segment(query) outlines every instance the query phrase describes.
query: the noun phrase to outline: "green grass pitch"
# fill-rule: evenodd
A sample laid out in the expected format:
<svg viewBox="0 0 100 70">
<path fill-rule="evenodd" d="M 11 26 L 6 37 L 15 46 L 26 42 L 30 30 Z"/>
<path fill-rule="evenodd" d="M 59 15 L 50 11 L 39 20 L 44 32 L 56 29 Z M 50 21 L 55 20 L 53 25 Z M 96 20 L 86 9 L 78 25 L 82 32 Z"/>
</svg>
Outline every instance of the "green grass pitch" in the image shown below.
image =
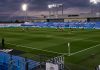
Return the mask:
<svg viewBox="0 0 100 70">
<path fill-rule="evenodd" d="M 7 48 L 11 48 L 27 52 L 19 55 L 22 56 L 30 58 L 34 58 L 33 54 L 44 54 L 48 56 L 48 55 L 52 56 L 63 55 L 65 56 L 65 65 L 69 67 L 72 70 L 94 70 L 95 66 L 96 66 L 100 64 L 100 34 L 100 30 L 92 29 L 64 29 L 63 31 L 58 29 L 52 28 L 0 28 L 0 38 L 5 38 Z M 70 47 L 71 53 L 70 51 L 70 56 L 68 56 L 68 42 L 70 43 Z"/>
</svg>

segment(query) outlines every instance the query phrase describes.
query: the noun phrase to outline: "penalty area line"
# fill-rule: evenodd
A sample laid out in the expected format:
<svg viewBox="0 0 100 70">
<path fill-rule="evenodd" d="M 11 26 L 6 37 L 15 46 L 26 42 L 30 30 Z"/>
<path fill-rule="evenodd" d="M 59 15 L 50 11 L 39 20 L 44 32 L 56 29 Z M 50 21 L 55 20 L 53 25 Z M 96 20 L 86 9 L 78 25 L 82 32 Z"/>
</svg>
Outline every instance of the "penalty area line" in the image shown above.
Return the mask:
<svg viewBox="0 0 100 70">
<path fill-rule="evenodd" d="M 55 52 L 46 50 L 34 48 L 21 45 L 14 44 L 8 43 L 7 44 L 16 46 L 17 48 L 18 46 L 21 47 L 30 49 L 43 51 L 46 52 L 58 54 L 63 55 L 64 53 Z"/>
<path fill-rule="evenodd" d="M 96 45 L 91 47 L 80 51 L 73 53 L 71 53 L 71 56 L 82 52 L 86 51 L 90 49 L 92 49 L 98 46 L 100 46 L 100 44 L 98 44 Z"/>
</svg>

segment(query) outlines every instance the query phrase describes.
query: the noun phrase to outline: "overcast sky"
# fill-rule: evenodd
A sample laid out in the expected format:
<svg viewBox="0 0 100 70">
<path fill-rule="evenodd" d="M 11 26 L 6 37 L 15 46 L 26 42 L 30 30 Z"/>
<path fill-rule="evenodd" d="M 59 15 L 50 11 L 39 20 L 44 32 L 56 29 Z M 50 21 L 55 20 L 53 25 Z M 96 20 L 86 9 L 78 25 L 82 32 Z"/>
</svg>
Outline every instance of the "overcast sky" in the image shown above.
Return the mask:
<svg viewBox="0 0 100 70">
<path fill-rule="evenodd" d="M 23 4 L 25 2 L 29 3 L 28 4 L 28 11 L 29 15 L 33 15 L 31 14 L 35 15 L 46 14 L 48 14 L 48 10 L 47 12 L 48 8 L 47 5 L 53 3 L 63 3 L 64 5 L 65 14 L 66 13 L 75 13 L 73 12 L 78 13 L 89 12 L 90 11 L 90 7 L 89 9 L 90 5 L 89 0 L 0 0 L 0 15 L 10 15 L 8 14 L 13 15 L 22 15 L 22 12 L 20 6 L 21 8 L 21 4 Z"/>
</svg>

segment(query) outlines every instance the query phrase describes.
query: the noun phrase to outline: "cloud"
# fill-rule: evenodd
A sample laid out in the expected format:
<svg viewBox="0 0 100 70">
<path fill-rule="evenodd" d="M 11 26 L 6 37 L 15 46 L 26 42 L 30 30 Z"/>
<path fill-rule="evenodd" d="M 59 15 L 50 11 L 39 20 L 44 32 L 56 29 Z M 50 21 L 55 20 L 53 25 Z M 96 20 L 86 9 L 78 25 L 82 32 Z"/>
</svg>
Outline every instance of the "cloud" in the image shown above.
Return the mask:
<svg viewBox="0 0 100 70">
<path fill-rule="evenodd" d="M 77 1 L 71 0 L 27 0 L 27 1 L 29 4 L 29 9 L 32 10 L 32 9 L 35 10 L 33 9 L 38 10 L 46 10 L 47 9 L 47 5 L 51 3 L 64 3 L 65 8 L 70 7 L 87 7 L 88 5 L 88 0 L 75 0 Z M 0 9 L 5 10 L 3 11 L 8 10 L 11 11 L 9 10 L 14 10 L 19 9 L 21 5 L 24 1 L 25 0 L 0 0 L 0 7 L 1 5 Z M 3 7 L 3 8 L 2 9 L 2 7 Z"/>
<path fill-rule="evenodd" d="M 0 0 L 0 14 L 1 14 L 5 13 L 3 14 L 8 13 L 6 14 L 10 13 L 9 14 L 15 13 L 14 14 L 17 12 L 19 14 L 22 12 L 20 6 L 21 8 L 21 4 L 25 2 L 27 2 L 29 7 L 28 10 L 28 12 L 29 10 L 31 14 L 37 14 L 37 12 L 40 14 L 44 14 L 46 12 L 47 15 L 48 11 L 47 13 L 48 8 L 47 5 L 53 3 L 63 3 L 64 4 L 64 8 L 66 11 L 70 11 L 70 13 L 72 9 L 72 11 L 76 11 L 76 9 L 77 7 L 80 12 L 83 8 L 87 8 L 83 10 L 85 11 L 90 10 L 88 8 L 90 4 L 89 1 L 90 0 Z"/>
</svg>

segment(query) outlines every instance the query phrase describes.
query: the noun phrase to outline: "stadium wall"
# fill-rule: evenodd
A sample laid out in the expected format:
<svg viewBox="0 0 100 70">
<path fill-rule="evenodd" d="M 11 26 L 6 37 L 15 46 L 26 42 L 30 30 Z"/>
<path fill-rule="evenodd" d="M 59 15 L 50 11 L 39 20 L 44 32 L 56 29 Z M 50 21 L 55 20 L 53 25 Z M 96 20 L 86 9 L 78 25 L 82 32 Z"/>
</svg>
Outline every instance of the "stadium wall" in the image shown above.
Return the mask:
<svg viewBox="0 0 100 70">
<path fill-rule="evenodd" d="M 34 19 L 31 21 L 36 22 L 47 22 L 47 19 Z"/>
<path fill-rule="evenodd" d="M 36 22 L 95 22 L 100 21 L 100 17 L 71 17 L 67 18 L 42 18 L 34 19 L 31 21 Z"/>
<path fill-rule="evenodd" d="M 65 17 L 64 22 L 83 22 L 87 21 L 87 18 L 66 18 Z"/>
<path fill-rule="evenodd" d="M 17 24 L 0 24 L 0 27 L 32 27 L 45 28 L 88 28 L 95 29 L 93 28 L 98 29 L 100 29 L 100 22 L 25 22 L 27 23 Z"/>
</svg>

